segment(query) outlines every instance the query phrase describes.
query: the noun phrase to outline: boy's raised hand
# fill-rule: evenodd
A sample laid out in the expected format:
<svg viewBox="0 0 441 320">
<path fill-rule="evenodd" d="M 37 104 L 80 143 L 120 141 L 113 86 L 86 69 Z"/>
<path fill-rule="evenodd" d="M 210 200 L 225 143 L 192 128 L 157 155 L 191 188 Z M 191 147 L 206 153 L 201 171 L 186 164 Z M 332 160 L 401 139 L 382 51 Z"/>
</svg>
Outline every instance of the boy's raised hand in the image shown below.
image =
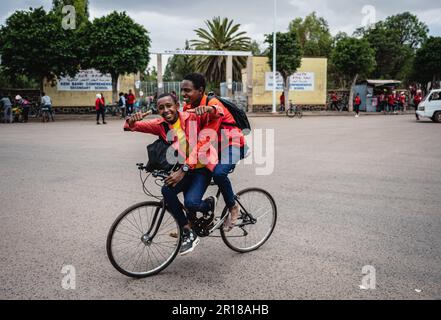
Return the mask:
<svg viewBox="0 0 441 320">
<path fill-rule="evenodd" d="M 195 113 L 196 115 L 200 116 L 206 113 L 213 113 L 214 111 L 214 107 L 210 106 L 201 106 L 196 108 L 187 110 L 187 112 L 191 113 Z"/>
<path fill-rule="evenodd" d="M 149 115 L 153 113 L 152 112 L 150 109 L 148 112 L 144 113 L 139 112 L 131 116 L 128 121 L 129 123 L 129 125 L 133 125 L 134 123 L 142 120 Z"/>
</svg>

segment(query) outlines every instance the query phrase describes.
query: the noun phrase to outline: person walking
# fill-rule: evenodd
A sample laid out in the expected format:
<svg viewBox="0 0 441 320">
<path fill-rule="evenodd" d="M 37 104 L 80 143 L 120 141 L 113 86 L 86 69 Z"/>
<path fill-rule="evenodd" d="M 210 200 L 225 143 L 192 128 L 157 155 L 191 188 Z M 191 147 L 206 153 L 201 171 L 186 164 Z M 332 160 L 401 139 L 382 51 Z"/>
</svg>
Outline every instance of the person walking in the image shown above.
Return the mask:
<svg viewBox="0 0 441 320">
<path fill-rule="evenodd" d="M 334 91 L 331 95 L 331 111 L 336 110 L 334 111 L 342 111 L 340 110 L 339 110 L 338 105 L 338 100 L 339 100 L 337 95 Z"/>
<path fill-rule="evenodd" d="M 129 116 L 133 114 L 135 101 L 136 101 L 136 98 L 132 91 L 133 90 L 129 90 L 129 92 L 127 98 L 127 112 Z"/>
<path fill-rule="evenodd" d="M 361 97 L 360 96 L 358 92 L 355 98 L 355 104 L 354 102 L 355 108 L 355 113 L 356 113 L 355 117 L 357 118 L 359 117 L 361 101 Z"/>
<path fill-rule="evenodd" d="M 102 116 L 103 124 L 107 124 L 105 121 L 105 107 L 104 102 L 102 98 L 101 94 L 97 94 L 95 103 L 97 118 L 97 125 L 98 125 L 102 124 L 99 122 L 100 116 L 100 115 Z"/>
<path fill-rule="evenodd" d="M 4 115 L 4 120 L 3 118 L 4 123 L 12 123 L 13 121 L 12 108 L 12 104 L 10 99 L 8 96 L 4 95 L 1 99 L 0 101 L 0 105 L 3 109 Z"/>
<path fill-rule="evenodd" d="M 126 100 L 123 92 L 122 91 L 119 95 L 119 100 L 118 104 L 121 111 L 121 118 L 125 118 L 126 116 Z"/>
<path fill-rule="evenodd" d="M 284 112 L 286 110 L 285 105 L 285 96 L 284 91 L 280 97 L 280 112 Z"/>
<path fill-rule="evenodd" d="M 415 113 L 417 121 L 418 120 L 420 120 L 419 115 L 417 113 L 419 104 L 421 103 L 422 99 L 422 91 L 420 90 L 418 90 L 413 100 L 415 108 Z"/>
</svg>

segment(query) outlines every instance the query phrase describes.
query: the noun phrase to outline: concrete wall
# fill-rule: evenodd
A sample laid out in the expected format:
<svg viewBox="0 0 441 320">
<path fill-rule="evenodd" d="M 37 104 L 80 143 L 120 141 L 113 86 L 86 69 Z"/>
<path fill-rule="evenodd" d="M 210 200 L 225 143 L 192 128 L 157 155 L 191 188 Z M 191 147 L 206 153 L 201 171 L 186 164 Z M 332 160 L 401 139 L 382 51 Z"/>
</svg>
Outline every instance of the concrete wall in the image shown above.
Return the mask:
<svg viewBox="0 0 441 320">
<path fill-rule="evenodd" d="M 327 58 L 303 58 L 301 66 L 298 70 L 298 72 L 311 72 L 315 74 L 314 91 L 290 91 L 290 98 L 295 104 L 310 105 L 326 105 L 327 89 Z M 252 86 L 253 90 L 252 95 L 252 105 L 272 105 L 272 91 L 265 91 L 265 72 L 271 72 L 267 57 L 253 57 L 252 66 Z M 246 71 L 244 68 L 242 75 L 242 79 L 246 79 Z M 282 92 L 280 91 L 277 95 L 277 104 L 279 104 L 279 99 Z"/>
<path fill-rule="evenodd" d="M 94 107 L 97 93 L 103 93 L 105 98 L 106 104 L 112 104 L 112 92 L 108 91 L 109 92 L 81 91 L 58 91 L 56 85 L 54 86 L 49 82 L 44 82 L 44 92 L 52 98 L 53 106 L 56 107 Z M 121 76 L 119 80 L 120 86 L 119 88 L 121 92 L 128 92 L 130 88 L 136 93 L 135 86 L 135 82 L 139 79 L 137 74 L 129 74 L 131 75 Z"/>
</svg>

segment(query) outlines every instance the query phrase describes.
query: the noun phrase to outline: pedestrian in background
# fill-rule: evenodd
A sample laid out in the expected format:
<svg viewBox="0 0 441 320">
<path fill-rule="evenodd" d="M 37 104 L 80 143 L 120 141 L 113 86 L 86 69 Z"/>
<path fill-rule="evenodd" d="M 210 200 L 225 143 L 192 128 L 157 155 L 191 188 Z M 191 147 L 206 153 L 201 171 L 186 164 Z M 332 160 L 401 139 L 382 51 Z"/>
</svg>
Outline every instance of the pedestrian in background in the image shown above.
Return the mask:
<svg viewBox="0 0 441 320">
<path fill-rule="evenodd" d="M 41 102 L 42 108 L 47 108 L 52 121 L 54 122 L 54 117 L 52 107 L 52 102 L 50 96 L 46 95 L 46 93 L 44 92 L 42 92 L 42 97 Z"/>
<path fill-rule="evenodd" d="M 12 123 L 13 119 L 12 110 L 12 105 L 11 101 L 9 97 L 5 95 L 4 94 L 0 101 L 0 105 L 3 109 L 4 116 L 4 120 L 3 118 L 4 123 Z"/>
<path fill-rule="evenodd" d="M 126 100 L 125 96 L 123 92 L 122 91 L 119 95 L 119 100 L 118 104 L 121 111 L 121 118 L 125 118 L 126 116 Z"/>
<path fill-rule="evenodd" d="M 131 89 L 130 88 L 127 98 L 127 112 L 129 116 L 132 115 L 134 106 L 136 99 L 136 98 Z"/>
<path fill-rule="evenodd" d="M 15 99 L 16 101 L 16 103 L 21 110 L 22 118 L 22 122 L 27 123 L 28 121 L 29 112 L 30 108 L 30 102 L 26 99 L 23 98 L 19 95 L 17 95 Z"/>
<path fill-rule="evenodd" d="M 97 125 L 98 125 L 102 124 L 99 122 L 100 116 L 100 115 L 102 116 L 103 124 L 107 124 L 105 121 L 105 107 L 103 99 L 101 94 L 97 94 L 95 104 L 97 116 Z"/>
<path fill-rule="evenodd" d="M 361 98 L 358 92 L 355 98 L 354 105 L 355 103 L 355 113 L 356 113 L 355 117 L 357 118 L 359 117 L 361 101 Z"/>
</svg>

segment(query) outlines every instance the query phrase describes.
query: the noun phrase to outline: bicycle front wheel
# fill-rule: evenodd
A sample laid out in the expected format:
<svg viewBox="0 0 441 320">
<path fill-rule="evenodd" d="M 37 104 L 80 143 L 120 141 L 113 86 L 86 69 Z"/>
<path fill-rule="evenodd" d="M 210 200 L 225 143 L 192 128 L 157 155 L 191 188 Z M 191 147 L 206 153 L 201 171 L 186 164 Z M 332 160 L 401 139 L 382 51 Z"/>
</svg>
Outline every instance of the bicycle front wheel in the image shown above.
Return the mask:
<svg viewBox="0 0 441 320">
<path fill-rule="evenodd" d="M 294 118 L 296 114 L 293 108 L 291 108 L 287 110 L 286 115 L 290 118 Z"/>
<path fill-rule="evenodd" d="M 145 202 L 133 206 L 124 211 L 115 221 L 110 230 L 107 239 L 107 252 L 110 262 L 118 271 L 127 276 L 137 278 L 144 278 L 157 274 L 166 268 L 175 258 L 179 250 L 181 243 L 181 230 L 175 218 L 163 209 L 162 204 L 157 202 Z M 177 233 L 177 238 L 170 236 Z M 150 235 L 154 238 L 149 239 Z M 158 228 L 157 232 L 154 231 Z"/>
<path fill-rule="evenodd" d="M 223 228 L 220 229 L 221 236 L 226 245 L 231 249 L 240 253 L 247 253 L 258 249 L 269 239 L 275 227 L 277 219 L 277 207 L 273 198 L 267 191 L 256 188 L 251 188 L 239 192 L 237 195 L 237 202 L 239 205 L 241 214 L 234 228 L 229 232 L 225 232 Z M 225 208 L 222 216 L 226 216 L 228 208 Z"/>
</svg>

